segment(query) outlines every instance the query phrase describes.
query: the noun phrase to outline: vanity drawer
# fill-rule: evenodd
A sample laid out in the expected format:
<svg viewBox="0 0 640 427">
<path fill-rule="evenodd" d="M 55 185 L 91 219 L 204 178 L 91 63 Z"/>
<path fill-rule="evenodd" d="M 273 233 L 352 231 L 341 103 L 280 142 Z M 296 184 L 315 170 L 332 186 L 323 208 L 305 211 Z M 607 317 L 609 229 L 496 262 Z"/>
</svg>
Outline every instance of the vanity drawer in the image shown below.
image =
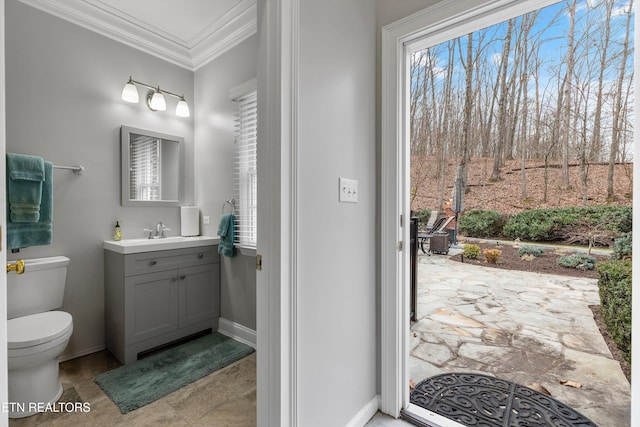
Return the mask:
<svg viewBox="0 0 640 427">
<path fill-rule="evenodd" d="M 219 256 L 217 252 L 217 246 L 204 246 L 201 247 L 149 252 L 124 255 L 124 276 L 130 276 L 174 269 L 215 263 L 219 263 Z"/>
</svg>

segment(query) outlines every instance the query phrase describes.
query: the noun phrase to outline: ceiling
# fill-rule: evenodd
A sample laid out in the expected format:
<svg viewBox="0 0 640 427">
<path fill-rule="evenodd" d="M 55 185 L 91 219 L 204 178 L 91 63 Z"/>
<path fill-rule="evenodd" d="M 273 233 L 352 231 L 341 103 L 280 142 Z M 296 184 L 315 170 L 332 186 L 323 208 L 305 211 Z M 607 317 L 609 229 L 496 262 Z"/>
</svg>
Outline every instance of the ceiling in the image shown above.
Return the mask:
<svg viewBox="0 0 640 427">
<path fill-rule="evenodd" d="M 256 0 L 46 0 L 19 0 L 24 3 L 108 37 L 191 70 L 195 70 L 254 34 L 257 28 Z"/>
</svg>

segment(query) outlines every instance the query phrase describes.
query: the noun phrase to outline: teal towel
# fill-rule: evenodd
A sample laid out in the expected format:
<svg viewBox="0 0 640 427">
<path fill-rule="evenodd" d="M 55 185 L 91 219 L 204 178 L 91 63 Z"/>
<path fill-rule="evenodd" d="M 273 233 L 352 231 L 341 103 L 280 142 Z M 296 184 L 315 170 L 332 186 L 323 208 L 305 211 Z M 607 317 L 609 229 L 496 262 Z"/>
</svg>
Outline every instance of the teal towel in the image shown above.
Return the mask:
<svg viewBox="0 0 640 427">
<path fill-rule="evenodd" d="M 53 163 L 46 161 L 44 163 L 44 181 L 42 184 L 42 194 L 40 206 L 40 213 L 38 222 L 34 223 L 14 222 L 8 218 L 7 225 L 7 246 L 11 249 L 22 248 L 32 246 L 51 244 L 53 232 L 52 226 L 53 216 Z M 7 204 L 7 211 L 10 209 Z"/>
<path fill-rule="evenodd" d="M 8 201 L 10 212 L 8 219 L 14 222 L 29 223 L 35 223 L 39 221 L 42 195 L 42 187 L 45 176 L 44 162 L 42 158 L 34 156 L 20 154 L 8 153 L 6 157 L 7 179 L 7 189 Z"/>
<path fill-rule="evenodd" d="M 235 216 L 232 214 L 226 214 L 221 217 L 218 229 L 218 234 L 220 237 L 220 242 L 218 248 L 218 253 L 228 257 L 232 257 L 236 255 L 236 252 L 234 244 L 235 234 Z"/>
</svg>

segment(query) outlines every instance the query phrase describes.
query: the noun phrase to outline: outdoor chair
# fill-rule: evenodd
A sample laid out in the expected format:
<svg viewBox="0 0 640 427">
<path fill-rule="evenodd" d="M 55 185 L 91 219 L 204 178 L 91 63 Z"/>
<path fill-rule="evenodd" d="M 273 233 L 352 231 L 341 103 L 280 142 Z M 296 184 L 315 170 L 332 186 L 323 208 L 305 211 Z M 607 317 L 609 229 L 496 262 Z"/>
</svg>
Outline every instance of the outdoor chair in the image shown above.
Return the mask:
<svg viewBox="0 0 640 427">
<path fill-rule="evenodd" d="M 440 213 L 436 210 L 432 210 L 429 218 L 426 225 L 426 229 L 425 231 L 427 234 L 431 232 L 435 224 L 438 219 L 438 213 Z"/>
<path fill-rule="evenodd" d="M 437 220 L 431 230 L 424 233 L 418 233 L 418 244 L 423 253 L 430 255 L 431 252 L 442 253 L 448 253 L 450 245 L 450 242 L 448 237 L 448 233 L 444 231 L 449 224 L 454 220 L 454 217 L 442 217 Z M 432 245 L 432 238 L 438 239 L 438 245 Z M 425 243 L 428 243 L 428 250 L 425 250 Z"/>
</svg>

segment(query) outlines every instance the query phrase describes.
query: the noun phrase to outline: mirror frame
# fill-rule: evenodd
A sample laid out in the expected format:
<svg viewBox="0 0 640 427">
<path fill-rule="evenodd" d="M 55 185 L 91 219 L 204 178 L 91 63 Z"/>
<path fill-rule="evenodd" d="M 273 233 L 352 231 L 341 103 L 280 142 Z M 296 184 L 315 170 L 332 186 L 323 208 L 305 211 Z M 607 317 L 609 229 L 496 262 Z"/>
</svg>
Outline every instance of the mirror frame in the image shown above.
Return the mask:
<svg viewBox="0 0 640 427">
<path fill-rule="evenodd" d="M 179 136 L 166 134 L 122 125 L 120 134 L 121 160 L 121 202 L 122 206 L 152 207 L 167 207 L 180 206 L 184 198 L 184 157 L 185 147 L 184 138 Z M 133 200 L 129 199 L 130 180 L 130 160 L 129 156 L 130 148 L 130 140 L 131 134 L 144 135 L 172 141 L 177 141 L 179 146 L 178 185 L 178 200 Z"/>
</svg>

